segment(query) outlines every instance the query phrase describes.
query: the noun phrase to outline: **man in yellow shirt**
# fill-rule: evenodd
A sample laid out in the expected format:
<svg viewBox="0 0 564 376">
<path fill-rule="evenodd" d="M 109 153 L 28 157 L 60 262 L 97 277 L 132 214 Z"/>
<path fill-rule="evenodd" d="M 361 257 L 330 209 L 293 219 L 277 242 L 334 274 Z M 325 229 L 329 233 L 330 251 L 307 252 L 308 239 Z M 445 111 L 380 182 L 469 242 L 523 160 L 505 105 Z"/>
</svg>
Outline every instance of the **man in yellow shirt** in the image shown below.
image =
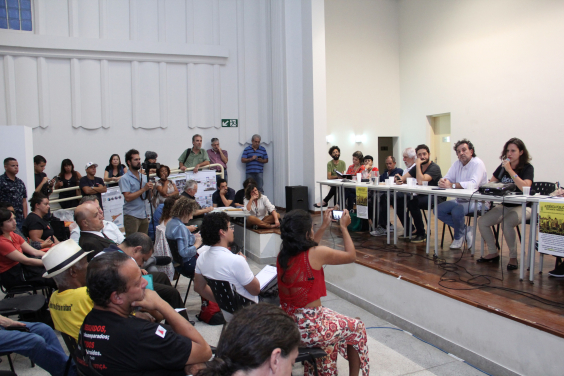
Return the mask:
<svg viewBox="0 0 564 376">
<path fill-rule="evenodd" d="M 70 239 L 51 248 L 43 258 L 43 261 L 47 271 L 42 277 L 53 278 L 57 284 L 58 290 L 51 295 L 49 306 L 51 315 L 56 329 L 71 336 L 77 340 L 79 331 L 87 314 L 92 310 L 94 303 L 87 294 L 86 281 L 86 275 L 88 263 L 85 256 L 89 253 L 82 250 L 74 240 Z"/>
</svg>

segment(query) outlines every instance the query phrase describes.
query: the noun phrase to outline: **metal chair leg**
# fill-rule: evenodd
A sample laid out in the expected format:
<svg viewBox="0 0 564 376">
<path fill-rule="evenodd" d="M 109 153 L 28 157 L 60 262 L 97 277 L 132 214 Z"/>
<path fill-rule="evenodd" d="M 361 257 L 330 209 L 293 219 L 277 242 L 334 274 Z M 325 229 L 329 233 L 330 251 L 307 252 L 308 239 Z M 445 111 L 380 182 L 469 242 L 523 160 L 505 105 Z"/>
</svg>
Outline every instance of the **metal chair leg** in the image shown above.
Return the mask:
<svg viewBox="0 0 564 376">
<path fill-rule="evenodd" d="M 184 302 L 184 306 L 186 305 L 187 297 L 190 290 L 191 285 L 193 280 L 193 278 L 190 278 L 189 284 L 186 292 L 185 298 L 183 304 Z"/>
</svg>

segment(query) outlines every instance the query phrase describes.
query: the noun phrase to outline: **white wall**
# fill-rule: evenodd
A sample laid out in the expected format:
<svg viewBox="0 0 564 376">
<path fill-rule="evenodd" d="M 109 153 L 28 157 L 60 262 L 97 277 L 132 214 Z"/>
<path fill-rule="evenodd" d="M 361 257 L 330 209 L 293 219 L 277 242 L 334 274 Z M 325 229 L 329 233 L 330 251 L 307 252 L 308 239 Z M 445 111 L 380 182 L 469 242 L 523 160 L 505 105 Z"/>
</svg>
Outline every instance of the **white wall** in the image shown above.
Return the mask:
<svg viewBox="0 0 564 376">
<path fill-rule="evenodd" d="M 14 158 L 18 161 L 18 165 L 19 169 L 17 177 L 23 181 L 26 186 L 27 193 L 27 197 L 31 198 L 35 188 L 34 181 L 33 146 L 33 142 L 32 129 L 24 126 L 6 126 L 2 128 L 0 140 L 0 162 L 3 164 L 4 159 L 9 157 Z M 2 169 L 2 174 L 5 172 Z M 29 153 L 25 151 L 31 151 Z"/>
<path fill-rule="evenodd" d="M 465 137 L 474 143 L 478 156 L 483 159 L 490 175 L 499 164 L 499 156 L 503 145 L 510 137 L 520 137 L 524 142 L 532 155 L 536 181 L 555 181 L 562 178 L 561 170 L 554 174 L 553 155 L 560 150 L 563 131 L 564 108 L 561 103 L 564 96 L 564 71 L 561 64 L 564 59 L 564 2 L 548 0 L 460 0 L 456 1 L 442 0 L 410 1 L 400 0 L 399 5 L 402 146 L 412 146 L 428 141 L 426 116 L 449 112 L 451 116 L 451 140 L 455 141 Z"/>
<path fill-rule="evenodd" d="M 341 148 L 341 157 L 348 165 L 352 164 L 352 153 L 358 150 L 377 158 L 378 152 L 378 137 L 400 137 L 399 45 L 398 2 L 393 0 L 357 0 L 351 1 L 325 0 L 326 49 L 327 61 L 327 133 L 335 136 L 334 144 Z M 350 139 L 354 133 L 367 135 L 366 143 L 356 143 Z M 326 143 L 325 162 L 331 160 L 327 152 L 331 144 Z M 401 156 L 401 151 L 395 150 L 396 157 Z"/>
<path fill-rule="evenodd" d="M 0 125 L 15 124 L 33 127 L 34 153 L 44 155 L 48 161 L 46 172 L 50 176 L 59 172 L 61 159 L 71 158 L 80 173 L 88 160 L 99 163 L 99 176 L 111 154 L 118 153 L 123 157 L 127 149 L 152 150 L 159 154 L 158 162 L 177 167 L 176 160 L 185 148 L 190 147 L 192 134 L 201 133 L 208 149 L 211 137 L 219 137 L 222 147 L 230 153 L 228 168 L 231 187 L 239 188 L 244 178 L 244 165 L 239 161 L 242 151 L 254 133 L 259 133 L 268 152 L 272 157 L 272 106 L 269 28 L 270 3 L 251 0 L 50 0 L 33 2 L 34 33 L 0 30 Z M 273 192 L 274 158 L 265 167 L 265 191 Z M 239 119 L 239 129 L 220 128 L 220 119 Z"/>
</svg>

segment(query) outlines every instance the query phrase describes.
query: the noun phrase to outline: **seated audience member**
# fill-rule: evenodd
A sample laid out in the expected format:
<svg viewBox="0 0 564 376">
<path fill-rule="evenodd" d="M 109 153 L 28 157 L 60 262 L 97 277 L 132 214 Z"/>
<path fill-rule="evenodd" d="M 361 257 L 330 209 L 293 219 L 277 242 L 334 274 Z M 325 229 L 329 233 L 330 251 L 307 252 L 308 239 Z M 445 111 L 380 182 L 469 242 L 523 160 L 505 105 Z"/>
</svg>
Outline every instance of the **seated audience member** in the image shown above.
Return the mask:
<svg viewBox="0 0 564 376">
<path fill-rule="evenodd" d="M 454 149 L 458 158 L 451 167 L 447 173 L 439 182 L 439 187 L 447 189 L 467 189 L 470 183 L 475 190 L 476 189 L 487 182 L 487 174 L 485 165 L 481 159 L 476 156 L 475 150 L 473 145 L 468 139 L 462 139 L 455 144 Z M 466 238 L 468 250 L 472 247 L 473 239 L 473 228 L 465 226 L 465 215 L 474 211 L 474 207 L 476 202 L 461 198 L 454 200 L 446 201 L 438 205 L 437 213 L 436 217 L 454 229 L 454 239 L 449 249 L 460 249 Z M 478 201 L 478 210 L 481 210 L 482 204 Z"/>
<path fill-rule="evenodd" d="M 200 227 L 205 214 L 209 213 L 209 212 L 213 211 L 213 205 L 206 208 L 201 208 L 200 204 L 196 200 L 195 195 L 198 190 L 198 183 L 194 180 L 188 180 L 185 185 L 184 192 L 180 195 L 190 199 L 196 201 L 197 209 L 193 214 L 193 219 L 187 225 Z"/>
<path fill-rule="evenodd" d="M 277 260 L 277 275 L 281 308 L 294 319 L 301 334 L 301 346 L 310 347 L 320 347 L 327 352 L 328 356 L 317 360 L 317 368 L 322 375 L 337 374 L 337 353 L 349 359 L 349 375 L 358 375 L 361 369 L 363 376 L 369 375 L 369 364 L 366 331 L 364 325 L 360 320 L 347 317 L 322 306 L 320 298 L 326 295 L 326 290 L 323 265 L 337 265 L 353 263 L 356 259 L 356 250 L 347 229 L 351 221 L 348 211 L 345 210 L 340 220 L 340 226 L 343 239 L 344 251 L 337 250 L 318 245 L 322 238 L 324 232 L 331 222 L 331 209 L 324 214 L 323 223 L 314 234 L 312 216 L 303 210 L 293 210 L 285 215 L 281 227 L 282 244 Z M 311 374 L 312 364 L 306 363 L 304 367 L 304 375 Z"/>
<path fill-rule="evenodd" d="M 329 180 L 338 179 L 339 177 L 336 172 L 337 171 L 341 173 L 345 172 L 346 168 L 346 165 L 344 161 L 340 160 L 340 147 L 333 145 L 329 150 L 329 154 L 332 159 L 327 164 L 327 179 Z M 336 197 L 336 187 L 332 186 L 329 192 L 325 198 L 319 203 L 314 204 L 314 207 L 327 207 L 328 203 L 331 198 Z"/>
<path fill-rule="evenodd" d="M 427 145 L 422 144 L 417 146 L 416 151 L 417 159 L 415 165 L 406 173 L 402 176 L 396 174 L 396 184 L 402 184 L 406 183 L 407 179 L 413 177 L 417 179 L 417 184 L 422 186 L 424 181 L 427 181 L 429 186 L 438 186 L 438 183 L 442 176 L 440 168 L 437 164 L 431 161 L 431 154 Z M 417 231 L 414 238 L 410 239 L 412 243 L 420 243 L 426 241 L 426 234 L 421 209 L 425 210 L 428 209 L 428 195 L 418 194 L 413 196 L 411 200 L 408 200 L 407 208 L 412 218 Z M 404 209 L 404 199 L 397 201 L 397 213 L 403 213 Z M 400 220 L 405 230 L 405 225 L 403 222 L 403 215 L 399 215 Z M 445 198 L 438 197 L 438 202 L 441 203 Z"/>
<path fill-rule="evenodd" d="M 94 305 L 87 292 L 86 283 L 86 278 L 88 262 L 85 257 L 87 253 L 82 251 L 78 244 L 71 239 L 60 243 L 48 252 L 43 259 L 44 264 L 48 270 L 46 278 L 51 278 L 57 283 L 57 290 L 51 296 L 49 304 L 50 312 L 52 318 L 56 329 L 71 336 L 78 341 L 78 337 L 79 331 L 87 314 L 91 311 Z M 149 314 L 137 312 L 136 317 L 143 318 L 154 321 L 154 317 Z M 52 268 L 55 271 L 49 272 Z"/>
<path fill-rule="evenodd" d="M 237 191 L 235 195 L 234 203 L 233 203 L 235 207 L 242 208 L 244 208 L 245 192 L 245 190 L 249 184 L 253 184 L 256 185 L 256 182 L 251 178 L 247 178 L 243 183 L 243 189 Z"/>
<path fill-rule="evenodd" d="M 35 189 L 35 193 L 41 193 L 48 198 L 50 194 L 55 183 L 55 179 L 50 180 L 44 172 L 46 165 L 46 159 L 40 155 L 36 155 L 34 158 L 34 167 Z"/>
<path fill-rule="evenodd" d="M 348 167 L 346 174 L 352 175 L 356 178 L 356 174 L 364 171 L 365 167 L 363 163 L 364 157 L 362 152 L 357 151 L 352 155 L 353 159 L 353 164 Z M 352 210 L 354 206 L 356 199 L 356 190 L 351 188 L 345 188 L 345 201 L 347 210 Z"/>
<path fill-rule="evenodd" d="M 415 164 L 417 157 L 415 150 L 413 147 L 407 147 L 403 152 L 403 160 L 406 167 L 405 171 L 404 169 L 404 174 L 406 174 Z"/>
<path fill-rule="evenodd" d="M 0 315 L 0 353 L 9 353 L 13 352 L 29 358 L 33 362 L 53 376 L 61 376 L 65 375 L 65 369 L 69 358 L 64 351 L 54 331 L 48 325 L 38 322 L 31 322 L 15 321 L 11 319 Z M 5 330 L 9 327 L 19 327 L 26 328 L 30 331 L 9 330 Z M 69 370 L 68 375 L 76 375 L 76 368 L 73 364 Z"/>
<path fill-rule="evenodd" d="M 178 248 L 178 254 L 182 257 L 181 274 L 188 275 L 193 274 L 196 263 L 197 255 L 197 249 L 201 244 L 201 238 L 194 236 L 187 228 L 184 224 L 189 222 L 196 207 L 196 201 L 182 197 L 175 202 L 171 212 L 172 219 L 167 223 L 165 235 L 167 239 L 176 240 Z"/>
<path fill-rule="evenodd" d="M 246 257 L 241 254 L 234 254 L 228 249 L 234 241 L 234 225 L 230 223 L 228 215 L 225 212 L 208 214 L 204 219 L 201 230 L 202 241 L 204 245 L 210 246 L 209 250 L 201 254 L 198 258 L 196 264 L 194 283 L 194 290 L 204 298 L 216 303 L 212 290 L 204 277 L 228 282 L 235 287 L 237 293 L 254 302 L 258 302 L 258 296 L 260 292 L 260 283 L 251 270 L 246 260 Z M 229 312 L 223 312 L 228 322 L 231 315 Z"/>
<path fill-rule="evenodd" d="M 211 138 L 211 144 L 212 148 L 207 150 L 207 153 L 210 160 L 210 164 L 219 164 L 223 166 L 223 170 L 224 174 L 223 179 L 227 181 L 228 179 L 227 165 L 228 161 L 228 152 L 220 147 L 219 140 L 218 138 Z M 221 172 L 221 168 L 216 166 L 211 168 L 217 171 L 215 172 Z M 220 179 L 221 177 L 220 175 L 216 175 L 216 179 Z M 219 181 L 216 182 L 219 184 Z"/>
<path fill-rule="evenodd" d="M 164 204 L 162 214 L 158 223 L 164 225 L 165 227 L 172 218 L 172 209 L 174 206 L 175 202 L 183 196 L 178 195 L 178 196 L 175 195 L 170 197 L 166 199 Z M 195 231 L 196 227 L 194 226 L 187 226 L 191 228 L 191 231 Z"/>
<path fill-rule="evenodd" d="M 81 195 L 79 186 L 79 182 L 82 176 L 78 172 L 74 170 L 74 165 L 70 159 L 64 159 L 61 164 L 61 170 L 58 176 L 57 182 L 55 185 L 55 189 L 62 189 L 74 187 L 78 187 L 76 191 L 72 190 L 70 191 L 60 192 L 57 198 L 62 199 Z M 79 205 L 79 199 L 59 202 L 60 208 L 66 209 L 75 207 Z"/>
<path fill-rule="evenodd" d="M 108 166 L 106 166 L 104 174 L 104 181 L 110 186 L 117 186 L 120 179 L 127 171 L 127 167 L 121 163 L 120 155 L 116 154 L 112 154 L 109 160 Z"/>
<path fill-rule="evenodd" d="M 2 284 L 5 288 L 10 288 L 23 285 L 32 285 L 37 286 L 46 285 L 55 287 L 51 280 L 41 278 L 45 270 L 43 263 L 38 257 L 44 256 L 45 252 L 36 249 L 27 244 L 22 237 L 14 233 L 16 226 L 15 214 L 5 209 L 0 209 L 0 223 L 2 234 L 0 237 L 0 277 Z"/>
<path fill-rule="evenodd" d="M 54 279 L 58 289 L 51 296 L 49 304 L 50 312 L 56 329 L 71 336 L 78 341 L 78 334 L 85 317 L 91 310 L 94 304 L 87 293 L 86 286 L 86 275 L 88 263 L 85 256 L 89 253 L 84 251 L 71 239 L 60 243 L 49 250 L 43 259 L 47 272 L 45 277 Z"/>
<path fill-rule="evenodd" d="M 386 192 L 379 195 L 380 196 L 378 225 L 375 230 L 369 234 L 373 236 L 381 236 L 387 234 L 386 225 L 387 227 L 387 207 L 391 205 L 393 208 L 393 203 L 388 203 Z M 388 156 L 385 161 L 386 167 L 386 171 L 380 175 L 379 182 L 385 182 L 389 177 L 393 177 L 397 175 L 403 175 L 403 170 L 396 167 L 396 159 L 392 156 Z M 396 193 L 397 200 L 403 200 L 404 196 L 402 192 Z M 369 208 L 368 213 L 370 218 L 372 215 L 371 205 Z M 390 224 L 390 231 L 395 231 L 394 226 Z M 403 212 L 397 212 L 398 216 L 403 217 Z"/>
<path fill-rule="evenodd" d="M 280 216 L 277 212 L 275 206 L 270 203 L 269 199 L 265 195 L 260 193 L 256 185 L 250 184 L 246 188 L 244 206 L 250 212 L 250 216 L 247 219 L 247 226 L 255 228 L 276 228 L 281 226 L 279 222 Z"/>
<path fill-rule="evenodd" d="M 48 198 L 41 193 L 34 193 L 30 201 L 30 207 L 31 211 L 25 219 L 22 227 L 23 233 L 33 241 L 39 242 L 51 239 L 55 245 L 59 242 L 54 235 L 54 231 L 47 220 L 43 219 L 49 213 L 50 207 Z"/>
<path fill-rule="evenodd" d="M 235 192 L 232 188 L 229 188 L 226 180 L 221 178 L 217 180 L 217 184 L 218 188 L 214 194 L 212 195 L 212 199 L 213 207 L 225 207 L 234 206 Z"/>
<path fill-rule="evenodd" d="M 495 262 L 499 262 L 500 258 L 497 252 L 496 243 L 491 227 L 497 224 L 502 223 L 504 237 L 509 249 L 509 260 L 507 266 L 507 270 L 518 270 L 517 250 L 515 228 L 522 222 L 522 210 L 520 204 L 505 204 L 498 205 L 479 218 L 478 223 L 480 233 L 486 242 L 488 251 L 485 256 L 477 260 L 478 263 Z M 500 158 L 503 162 L 494 172 L 489 182 L 514 183 L 521 193 L 524 187 L 531 187 L 534 180 L 534 168 L 530 163 L 531 158 L 527 149 L 523 141 L 518 138 L 512 138 L 505 143 Z M 526 219 L 530 219 L 531 209 L 528 205 L 526 209 Z"/>
<path fill-rule="evenodd" d="M 77 350 L 77 367 L 87 375 L 90 366 L 106 374 L 117 375 L 151 374 L 157 375 L 182 375 L 194 373 L 190 365 L 208 361 L 212 354 L 210 347 L 194 327 L 153 291 L 146 290 L 147 282 L 142 276 L 141 270 L 129 256 L 121 252 L 111 252 L 95 257 L 89 264 L 86 283 L 89 294 L 95 306 L 85 319 L 79 335 L 79 343 L 88 342 L 96 352 Z M 159 311 L 164 317 L 169 325 L 154 323 L 131 316 L 137 307 Z M 104 327 L 104 336 L 100 336 L 99 327 Z"/>
<path fill-rule="evenodd" d="M 365 167 L 364 171 L 371 171 L 373 166 L 373 157 L 370 155 L 366 155 L 365 157 L 364 155 L 364 159 L 363 163 Z"/>
<path fill-rule="evenodd" d="M 293 365 L 298 354 L 298 348 L 301 338 L 295 322 L 283 311 L 278 307 L 268 304 L 258 304 L 243 308 L 234 315 L 233 319 L 222 334 L 216 350 L 214 359 L 206 363 L 206 367 L 198 373 L 198 376 L 262 375 L 291 375 Z"/>
<path fill-rule="evenodd" d="M 51 239 L 48 239 L 44 241 L 43 240 L 39 241 L 33 241 L 29 239 L 16 227 L 14 231 L 14 233 L 18 235 L 24 239 L 24 241 L 26 241 L 34 248 L 38 250 L 42 250 L 42 249 L 51 247 L 53 243 Z M 15 214 L 15 210 L 10 202 L 0 202 L 0 209 L 5 209 Z"/>
<path fill-rule="evenodd" d="M 101 194 L 106 192 L 107 188 L 105 184 L 103 179 L 95 176 L 98 165 L 92 162 L 88 162 L 85 167 L 86 173 L 87 175 L 82 177 L 79 181 L 79 185 L 83 195 L 96 195 L 101 206 L 103 209 L 103 206 L 101 198 Z"/>
<path fill-rule="evenodd" d="M 99 216 L 102 220 L 103 224 L 103 231 L 104 235 L 117 244 L 120 244 L 125 238 L 123 234 L 119 229 L 113 222 L 104 220 L 104 214 L 99 204 L 97 196 L 91 195 L 89 196 L 85 196 L 80 200 L 79 205 L 86 203 L 91 203 L 97 208 Z M 72 229 L 70 237 L 72 239 L 77 243 L 79 243 L 80 235 L 80 228 L 78 225 Z"/>
<path fill-rule="evenodd" d="M 167 197 L 179 194 L 178 188 L 174 182 L 167 179 L 170 174 L 170 168 L 165 165 L 161 165 L 156 173 L 159 178 L 155 184 L 154 196 L 152 200 L 153 206 L 155 208 L 164 203 Z"/>
</svg>

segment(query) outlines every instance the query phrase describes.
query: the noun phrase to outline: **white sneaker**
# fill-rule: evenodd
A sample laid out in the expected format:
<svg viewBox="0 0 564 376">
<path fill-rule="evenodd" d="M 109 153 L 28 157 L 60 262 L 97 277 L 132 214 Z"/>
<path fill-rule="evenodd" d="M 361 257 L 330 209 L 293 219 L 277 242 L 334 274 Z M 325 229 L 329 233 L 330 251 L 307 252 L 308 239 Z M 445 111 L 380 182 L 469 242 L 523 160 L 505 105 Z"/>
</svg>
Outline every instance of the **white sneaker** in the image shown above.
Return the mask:
<svg viewBox="0 0 564 376">
<path fill-rule="evenodd" d="M 376 236 L 382 236 L 387 234 L 386 230 L 379 226 L 373 231 L 369 233 L 371 234 L 369 235 Z"/>
<path fill-rule="evenodd" d="M 471 226 L 467 226 L 466 231 L 466 236 L 467 248 L 470 249 L 472 248 L 473 240 L 473 227 Z"/>
<path fill-rule="evenodd" d="M 458 239 L 453 240 L 451 246 L 450 244 L 450 249 L 460 249 L 462 247 L 464 239 L 464 237 L 461 237 L 461 238 L 457 240 Z"/>
<path fill-rule="evenodd" d="M 395 230 L 393 225 L 390 225 L 390 232 L 394 232 L 394 230 Z"/>
</svg>

